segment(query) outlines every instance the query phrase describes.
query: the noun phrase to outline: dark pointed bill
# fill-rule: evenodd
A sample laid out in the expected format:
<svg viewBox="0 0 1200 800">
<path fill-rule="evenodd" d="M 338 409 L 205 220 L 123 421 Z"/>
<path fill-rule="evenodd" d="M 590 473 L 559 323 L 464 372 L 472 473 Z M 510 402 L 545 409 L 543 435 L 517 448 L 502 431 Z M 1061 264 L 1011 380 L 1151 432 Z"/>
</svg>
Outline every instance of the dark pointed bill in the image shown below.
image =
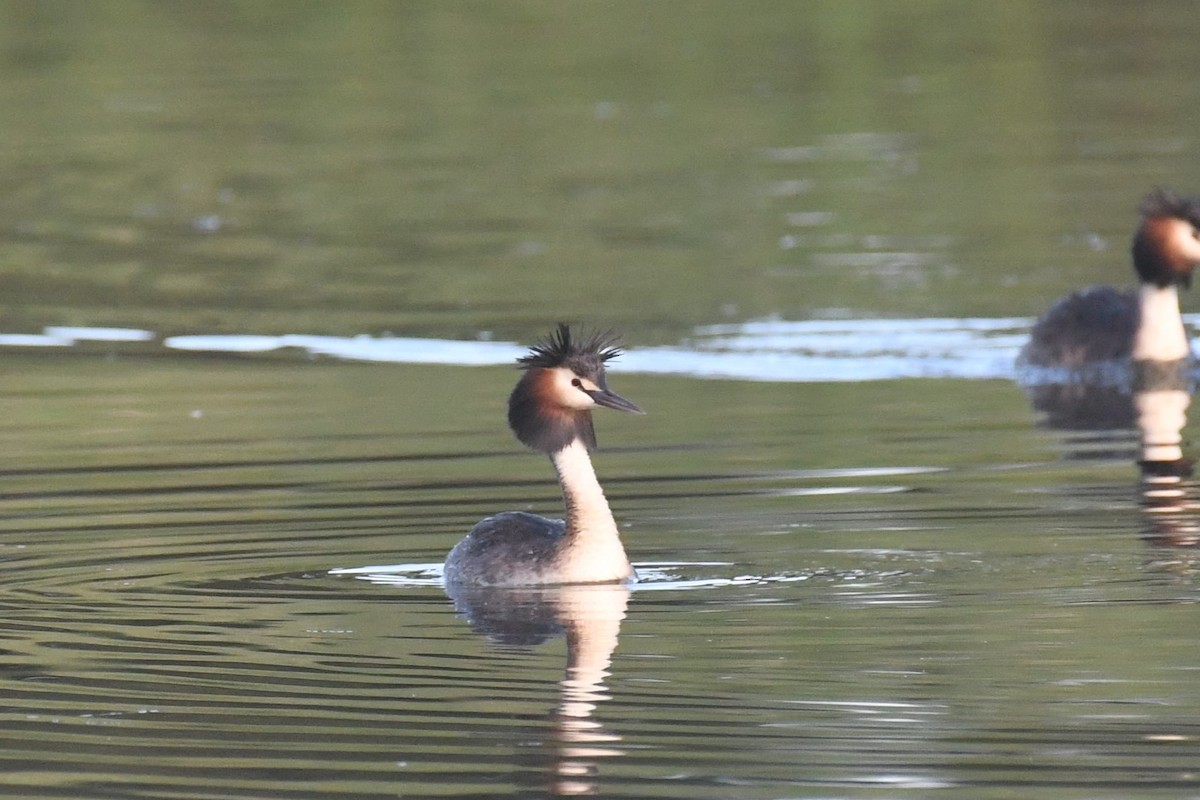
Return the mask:
<svg viewBox="0 0 1200 800">
<path fill-rule="evenodd" d="M 595 402 L 598 405 L 616 410 L 639 414 L 645 413 L 642 409 L 632 402 L 609 390 L 605 389 L 588 390 L 587 393 Z"/>
</svg>

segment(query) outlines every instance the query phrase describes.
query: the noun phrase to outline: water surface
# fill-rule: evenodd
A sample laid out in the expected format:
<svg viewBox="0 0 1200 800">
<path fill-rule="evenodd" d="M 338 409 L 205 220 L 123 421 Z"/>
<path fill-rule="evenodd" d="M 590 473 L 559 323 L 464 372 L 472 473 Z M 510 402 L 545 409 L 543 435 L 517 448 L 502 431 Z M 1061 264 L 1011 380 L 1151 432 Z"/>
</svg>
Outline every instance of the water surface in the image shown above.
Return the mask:
<svg viewBox="0 0 1200 800">
<path fill-rule="evenodd" d="M 1022 394 L 1008 381 L 940 380 L 797 384 L 618 375 L 619 389 L 651 409 L 646 418 L 601 417 L 598 464 L 644 584 L 571 597 L 526 597 L 455 608 L 436 581 L 437 563 L 472 521 L 505 507 L 555 513 L 558 502 L 547 464 L 511 443 L 499 420 L 510 369 L 61 355 L 17 357 L 1 437 L 10 456 L 0 513 L 8 590 L 6 783 L 16 796 L 79 796 L 427 796 L 595 786 L 627 796 L 861 796 L 948 788 L 995 797 L 1033 785 L 1064 797 L 1159 786 L 1168 796 L 1189 787 L 1198 707 L 1190 633 L 1198 593 L 1191 550 L 1154 544 L 1155 518 L 1140 509 L 1131 441 L 1112 440 L 1092 458 L 1055 433 L 1036 429 Z M 948 423 L 945 408 L 972 409 Z"/>
<path fill-rule="evenodd" d="M 1200 706 L 1195 649 L 1197 487 L 1188 480 L 1141 484 L 1131 431 L 1050 429 L 1013 381 L 1012 360 L 1034 316 L 1063 292 L 1092 282 L 1128 282 L 1127 243 L 1138 198 L 1154 184 L 1196 190 L 1195 16 L 1185 3 L 1005 3 L 972 11 L 939 1 L 759 3 L 503 4 L 36 3 L 0 5 L 0 246 L 1 544 L 6 625 L 0 635 L 0 795 L 24 798 L 331 798 L 541 796 L 724 798 L 1174 798 L 1196 794 Z M 503 426 L 513 357 L 560 319 L 622 331 L 630 351 L 613 367 L 612 386 L 650 411 L 644 418 L 598 414 L 598 468 L 642 583 L 447 598 L 437 575 L 443 555 L 477 519 L 506 508 L 557 514 L 560 501 L 546 460 L 523 451 Z"/>
</svg>

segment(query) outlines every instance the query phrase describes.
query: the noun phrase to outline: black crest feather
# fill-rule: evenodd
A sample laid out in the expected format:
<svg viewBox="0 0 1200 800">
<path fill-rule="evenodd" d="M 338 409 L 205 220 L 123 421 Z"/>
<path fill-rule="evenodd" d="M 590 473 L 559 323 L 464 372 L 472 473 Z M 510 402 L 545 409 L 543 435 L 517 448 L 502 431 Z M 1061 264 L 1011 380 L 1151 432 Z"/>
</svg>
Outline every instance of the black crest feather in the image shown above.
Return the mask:
<svg viewBox="0 0 1200 800">
<path fill-rule="evenodd" d="M 590 410 L 548 412 L 542 408 L 536 392 L 538 377 L 535 370 L 565 367 L 578 375 L 590 377 L 601 387 L 605 386 L 604 364 L 624 352 L 617 346 L 617 337 L 612 331 L 594 332 L 576 340 L 567 324 L 561 322 L 549 335 L 532 346 L 528 354 L 518 359 L 518 366 L 526 372 L 510 394 L 508 416 L 509 426 L 521 442 L 538 451 L 553 453 L 579 438 L 589 451 L 595 449 L 596 441 Z"/>
<path fill-rule="evenodd" d="M 621 355 L 623 351 L 618 345 L 618 337 L 613 331 L 597 331 L 578 339 L 572 333 L 568 324 L 559 322 L 555 330 L 532 346 L 529 353 L 516 361 L 521 369 L 568 367 L 581 374 L 594 374 L 603 368 L 604 363 Z"/>
<path fill-rule="evenodd" d="M 1139 211 L 1144 218 L 1166 217 L 1182 219 L 1200 227 L 1200 198 L 1181 196 L 1157 186 L 1153 191 L 1146 196 L 1139 205 Z"/>
</svg>

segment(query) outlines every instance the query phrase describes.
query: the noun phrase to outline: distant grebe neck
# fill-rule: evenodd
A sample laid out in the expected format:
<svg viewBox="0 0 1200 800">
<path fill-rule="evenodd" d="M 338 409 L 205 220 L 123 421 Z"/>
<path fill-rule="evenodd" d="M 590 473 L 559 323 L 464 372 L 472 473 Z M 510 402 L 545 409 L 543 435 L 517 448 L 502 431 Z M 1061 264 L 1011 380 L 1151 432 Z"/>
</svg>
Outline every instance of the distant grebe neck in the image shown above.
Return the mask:
<svg viewBox="0 0 1200 800">
<path fill-rule="evenodd" d="M 566 508 L 566 539 L 560 567 L 564 573 L 564 582 L 608 581 L 629 578 L 634 574 L 621 543 L 615 521 L 593 468 L 585 445 L 578 438 L 550 456 L 563 492 Z"/>
<path fill-rule="evenodd" d="M 1177 290 L 1174 286 L 1162 287 L 1143 285 L 1139 291 L 1139 308 L 1140 318 L 1133 345 L 1132 356 L 1134 360 L 1173 361 L 1186 358 L 1191 354 L 1180 311 Z"/>
</svg>

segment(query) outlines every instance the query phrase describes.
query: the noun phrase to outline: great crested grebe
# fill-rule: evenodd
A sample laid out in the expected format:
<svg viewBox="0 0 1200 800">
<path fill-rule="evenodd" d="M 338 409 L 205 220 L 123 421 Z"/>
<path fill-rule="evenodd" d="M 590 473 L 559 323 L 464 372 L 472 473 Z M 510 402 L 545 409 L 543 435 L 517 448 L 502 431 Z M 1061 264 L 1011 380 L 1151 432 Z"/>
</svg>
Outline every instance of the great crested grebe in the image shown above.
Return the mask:
<svg viewBox="0 0 1200 800">
<path fill-rule="evenodd" d="M 1190 358 L 1191 350 L 1179 310 L 1178 287 L 1189 287 L 1193 270 L 1200 262 L 1200 199 L 1178 196 L 1159 188 L 1147 196 L 1140 205 L 1141 220 L 1132 243 L 1132 260 L 1140 284 L 1136 292 L 1121 292 L 1109 286 L 1092 286 L 1059 300 L 1035 323 L 1030 339 L 1018 356 L 1018 368 L 1055 367 L 1077 370 L 1099 362 L 1139 361 L 1172 362 Z"/>
<path fill-rule="evenodd" d="M 565 499 L 566 520 L 555 520 L 520 511 L 503 512 L 480 521 L 449 553 L 443 570 L 447 584 L 499 586 L 616 582 L 636 578 L 623 548 L 615 522 L 588 455 L 596 446 L 591 410 L 598 406 L 634 413 L 644 413 L 638 406 L 607 389 L 604 363 L 622 354 L 612 334 L 595 333 L 581 342 L 573 338 L 569 326 L 562 324 L 546 339 L 537 343 L 516 363 L 525 371 L 509 397 L 508 423 L 520 442 L 550 457 Z"/>
</svg>

